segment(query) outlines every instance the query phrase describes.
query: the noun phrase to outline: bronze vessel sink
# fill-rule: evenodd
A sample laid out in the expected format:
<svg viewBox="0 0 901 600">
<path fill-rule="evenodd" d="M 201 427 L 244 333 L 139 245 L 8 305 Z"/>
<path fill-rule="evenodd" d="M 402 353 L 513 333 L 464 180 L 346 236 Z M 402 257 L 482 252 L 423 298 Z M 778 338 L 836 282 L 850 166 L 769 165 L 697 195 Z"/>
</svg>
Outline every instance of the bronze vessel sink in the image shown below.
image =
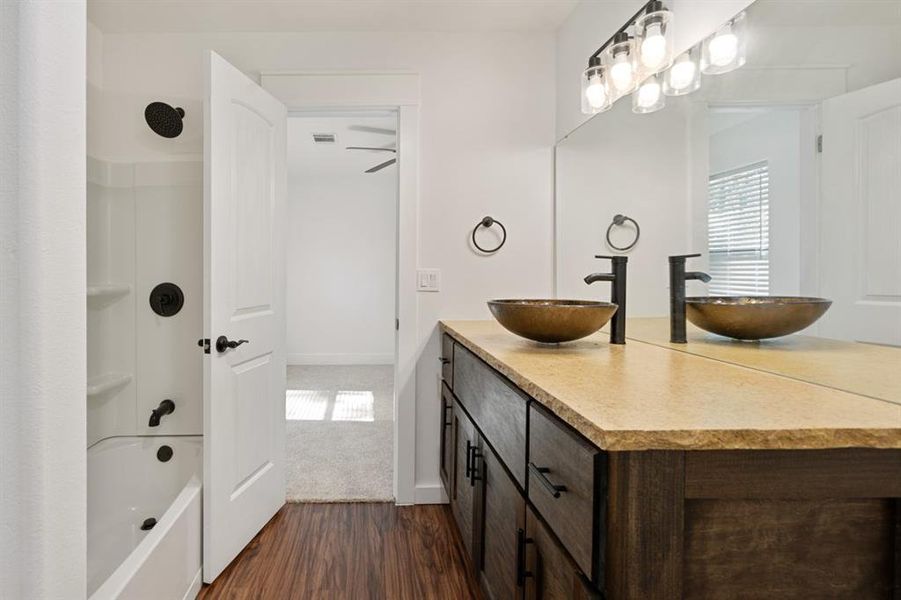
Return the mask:
<svg viewBox="0 0 901 600">
<path fill-rule="evenodd" d="M 618 308 L 616 304 L 596 301 L 542 299 L 501 299 L 488 301 L 488 305 L 492 314 L 501 325 L 514 334 L 537 342 L 548 343 L 556 343 L 572 341 L 588 336 L 597 331 L 607 323 Z"/>
<path fill-rule="evenodd" d="M 695 325 L 711 333 L 742 340 L 757 340 L 785 336 L 799 331 L 809 326 L 822 316 L 832 304 L 831 300 L 809 297 L 774 296 L 740 296 L 734 297 L 686 297 L 686 318 Z"/>
</svg>

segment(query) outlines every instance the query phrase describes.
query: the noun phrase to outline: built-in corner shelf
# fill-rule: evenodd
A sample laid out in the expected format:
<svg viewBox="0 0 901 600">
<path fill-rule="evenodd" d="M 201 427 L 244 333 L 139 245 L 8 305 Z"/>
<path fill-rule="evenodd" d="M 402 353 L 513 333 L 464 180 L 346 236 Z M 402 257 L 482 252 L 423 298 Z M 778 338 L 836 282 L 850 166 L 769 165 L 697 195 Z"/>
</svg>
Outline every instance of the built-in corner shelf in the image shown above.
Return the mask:
<svg viewBox="0 0 901 600">
<path fill-rule="evenodd" d="M 117 392 L 131 382 L 133 378 L 131 374 L 117 373 L 107 373 L 97 376 L 88 378 L 87 385 L 87 395 L 89 398 Z"/>
<path fill-rule="evenodd" d="M 127 284 L 101 284 L 97 285 L 87 285 L 87 302 L 89 307 L 97 309 L 106 307 L 114 303 L 131 292 L 131 286 Z"/>
</svg>

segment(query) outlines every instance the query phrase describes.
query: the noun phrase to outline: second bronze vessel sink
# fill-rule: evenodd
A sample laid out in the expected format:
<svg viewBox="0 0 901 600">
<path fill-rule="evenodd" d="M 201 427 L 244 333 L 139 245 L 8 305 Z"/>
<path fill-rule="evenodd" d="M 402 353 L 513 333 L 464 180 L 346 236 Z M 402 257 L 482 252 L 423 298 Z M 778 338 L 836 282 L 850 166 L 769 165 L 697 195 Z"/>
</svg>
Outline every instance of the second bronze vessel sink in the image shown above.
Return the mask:
<svg viewBox="0 0 901 600">
<path fill-rule="evenodd" d="M 685 299 L 687 319 L 695 325 L 709 332 L 741 340 L 757 340 L 785 336 L 799 331 L 809 326 L 822 316 L 831 305 L 832 301 L 821 298 L 782 296 L 740 296 L 736 297 L 720 296 L 690 297 Z"/>
<path fill-rule="evenodd" d="M 503 327 L 515 334 L 537 342 L 548 343 L 557 343 L 577 340 L 596 332 L 608 322 L 618 308 L 616 304 L 596 301 L 543 299 L 500 299 L 487 302 L 492 314 Z"/>
</svg>

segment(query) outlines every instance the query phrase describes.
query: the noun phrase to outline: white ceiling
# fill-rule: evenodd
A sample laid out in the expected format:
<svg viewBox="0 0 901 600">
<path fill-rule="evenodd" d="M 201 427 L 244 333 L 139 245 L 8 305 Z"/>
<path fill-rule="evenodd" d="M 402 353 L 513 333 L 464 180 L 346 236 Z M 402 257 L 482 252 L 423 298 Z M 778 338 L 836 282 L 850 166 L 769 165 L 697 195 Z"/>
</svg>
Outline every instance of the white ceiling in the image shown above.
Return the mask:
<svg viewBox="0 0 901 600">
<path fill-rule="evenodd" d="M 397 128 L 396 114 L 388 113 L 362 114 L 294 116 L 288 119 L 287 154 L 289 179 L 312 177 L 318 175 L 338 175 L 346 177 L 360 174 L 369 168 L 395 157 L 394 153 L 377 151 L 355 150 L 346 150 L 346 146 L 357 146 L 395 148 L 396 134 L 389 133 Z M 336 134 L 336 142 L 332 144 L 314 143 L 312 137 L 313 133 Z M 396 168 L 389 167 L 365 177 L 396 176 Z"/>
<path fill-rule="evenodd" d="M 447 32 L 490 31 L 554 31 L 577 4 L 576 0 L 255 0 L 88 0 L 88 17 L 103 33 L 154 32 L 239 32 L 360 31 L 443 31 Z"/>
</svg>

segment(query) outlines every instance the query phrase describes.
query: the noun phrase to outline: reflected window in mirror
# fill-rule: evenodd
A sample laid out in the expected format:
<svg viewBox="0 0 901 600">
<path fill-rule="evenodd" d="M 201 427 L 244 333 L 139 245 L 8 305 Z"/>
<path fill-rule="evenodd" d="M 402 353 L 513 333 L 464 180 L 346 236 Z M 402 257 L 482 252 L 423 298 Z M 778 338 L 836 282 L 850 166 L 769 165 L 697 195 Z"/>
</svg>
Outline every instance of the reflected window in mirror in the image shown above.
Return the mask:
<svg viewBox="0 0 901 600">
<path fill-rule="evenodd" d="M 712 280 L 708 289 L 712 295 L 767 295 L 769 291 L 770 258 L 769 253 L 769 170 L 767 160 L 733 170 L 711 175 L 709 179 L 708 222 L 708 240 L 709 270 Z"/>
</svg>

